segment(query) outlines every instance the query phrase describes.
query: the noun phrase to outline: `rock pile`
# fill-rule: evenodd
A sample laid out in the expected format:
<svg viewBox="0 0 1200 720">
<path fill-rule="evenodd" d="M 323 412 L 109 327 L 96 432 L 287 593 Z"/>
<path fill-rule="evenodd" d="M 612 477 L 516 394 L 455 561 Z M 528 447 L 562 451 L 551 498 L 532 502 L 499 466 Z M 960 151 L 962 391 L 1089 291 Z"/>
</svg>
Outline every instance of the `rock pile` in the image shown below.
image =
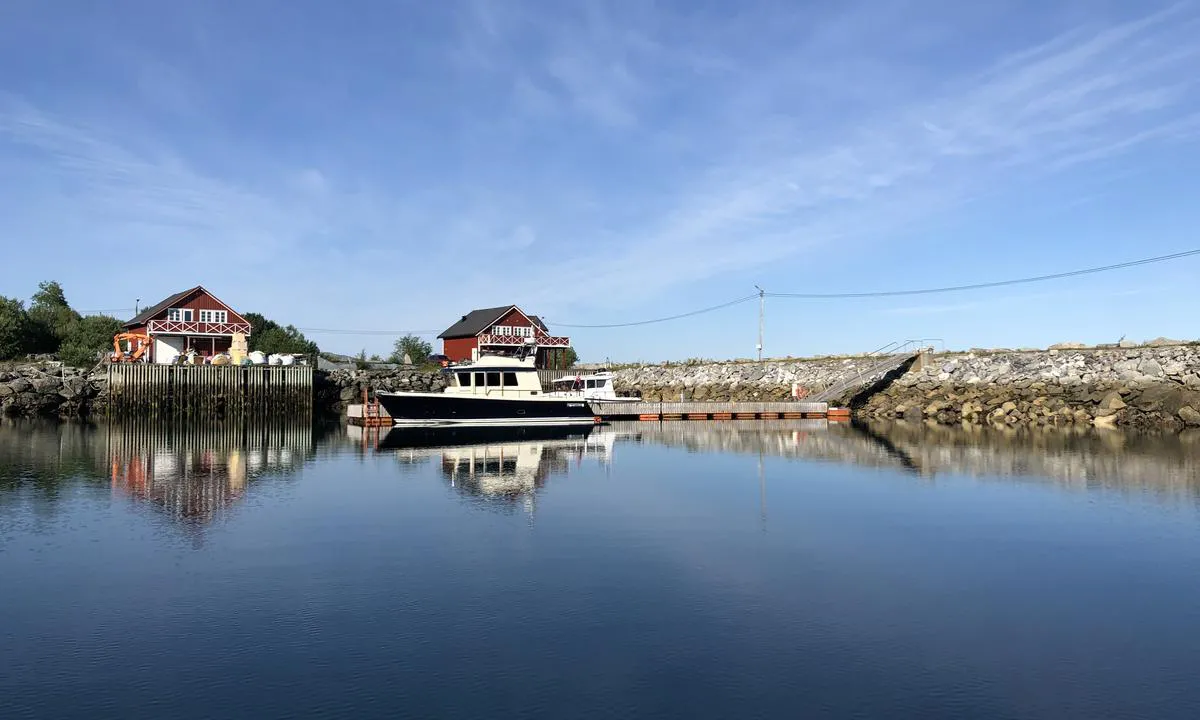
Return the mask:
<svg viewBox="0 0 1200 720">
<path fill-rule="evenodd" d="M 43 416 L 80 417 L 89 413 L 93 404 L 102 391 L 105 381 L 103 376 L 93 378 L 89 371 L 63 366 L 55 361 L 12 366 L 0 371 L 0 414 L 11 417 L 20 416 Z"/>
<path fill-rule="evenodd" d="M 934 420 L 943 424 L 963 422 L 996 425 L 1048 425 L 1087 424 L 1099 426 L 1171 427 L 1200 426 L 1200 345 L 1093 350 L 1053 348 L 1047 351 L 932 356 L 922 370 L 911 371 L 855 408 L 862 416 Z"/>
<path fill-rule="evenodd" d="M 920 418 L 943 423 L 969 422 L 1002 425 L 1053 425 L 1070 424 L 1178 427 L 1200 425 L 1200 346 L 1162 339 L 1137 347 L 1086 348 L 1076 343 L 1062 343 L 1047 350 L 979 351 L 933 355 L 875 393 L 842 398 L 840 404 L 853 404 L 859 416 Z M 783 400 L 790 397 L 794 382 L 811 394 L 874 365 L 872 358 L 853 357 L 760 362 L 692 363 L 626 367 L 616 370 L 618 393 L 640 391 L 646 400 Z"/>
<path fill-rule="evenodd" d="M 318 412 L 333 413 L 344 413 L 347 405 L 360 402 L 365 388 L 381 391 L 439 391 L 446 387 L 446 382 L 440 372 L 409 368 L 395 368 L 382 370 L 336 370 L 329 372 L 317 372 L 314 378 L 315 392 L 315 407 Z"/>
<path fill-rule="evenodd" d="M 791 397 L 793 383 L 797 383 L 809 393 L 823 389 L 846 375 L 864 371 L 879 360 L 859 357 L 754 362 L 696 363 L 633 366 L 614 370 L 615 388 L 620 395 L 640 391 L 644 400 L 653 401 L 677 401 L 684 397 L 689 400 L 724 401 L 769 401 L 784 400 Z"/>
</svg>

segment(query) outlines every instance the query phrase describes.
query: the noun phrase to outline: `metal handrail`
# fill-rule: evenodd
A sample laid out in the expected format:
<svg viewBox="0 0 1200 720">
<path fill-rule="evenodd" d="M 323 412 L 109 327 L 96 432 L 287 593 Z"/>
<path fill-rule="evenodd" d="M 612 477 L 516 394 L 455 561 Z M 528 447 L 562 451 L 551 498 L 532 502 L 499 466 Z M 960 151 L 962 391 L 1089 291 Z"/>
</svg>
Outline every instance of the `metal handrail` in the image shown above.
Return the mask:
<svg viewBox="0 0 1200 720">
<path fill-rule="evenodd" d="M 823 402 L 831 399 L 844 392 L 856 383 L 864 386 L 870 378 L 881 372 L 885 373 L 897 367 L 906 359 L 918 354 L 926 348 L 920 344 L 935 339 L 928 338 L 916 340 L 895 341 L 865 355 L 863 359 L 880 357 L 887 358 L 864 369 L 859 369 L 853 377 L 837 381 L 812 397 L 813 401 Z"/>
</svg>

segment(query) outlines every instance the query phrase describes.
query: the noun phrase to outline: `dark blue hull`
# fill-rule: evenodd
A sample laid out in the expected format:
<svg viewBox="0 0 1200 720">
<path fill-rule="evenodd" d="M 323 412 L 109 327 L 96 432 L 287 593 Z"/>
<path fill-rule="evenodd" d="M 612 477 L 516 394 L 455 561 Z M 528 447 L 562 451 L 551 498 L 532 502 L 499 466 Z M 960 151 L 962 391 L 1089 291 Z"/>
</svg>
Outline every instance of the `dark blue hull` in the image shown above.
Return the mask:
<svg viewBox="0 0 1200 720">
<path fill-rule="evenodd" d="M 495 398 L 447 393 L 381 393 L 376 394 L 379 402 L 397 424 L 420 424 L 525 425 L 588 424 L 594 421 L 594 414 L 587 402 L 576 399 Z"/>
</svg>

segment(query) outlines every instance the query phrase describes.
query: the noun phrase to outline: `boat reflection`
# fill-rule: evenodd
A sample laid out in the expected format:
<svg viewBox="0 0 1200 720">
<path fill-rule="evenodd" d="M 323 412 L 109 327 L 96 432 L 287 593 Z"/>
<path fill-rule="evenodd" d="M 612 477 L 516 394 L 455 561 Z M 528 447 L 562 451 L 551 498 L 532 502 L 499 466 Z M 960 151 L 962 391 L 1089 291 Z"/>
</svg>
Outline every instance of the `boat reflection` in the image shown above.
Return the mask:
<svg viewBox="0 0 1200 720">
<path fill-rule="evenodd" d="M 532 514 L 535 508 L 536 496 L 552 475 L 565 475 L 585 462 L 594 460 L 606 467 L 611 464 L 617 434 L 598 432 L 588 427 L 502 427 L 480 428 L 443 427 L 418 428 L 396 427 L 380 436 L 377 449 L 392 452 L 401 462 L 410 463 L 426 458 L 437 463 L 443 478 L 465 498 L 497 508 L 521 507 Z"/>
</svg>

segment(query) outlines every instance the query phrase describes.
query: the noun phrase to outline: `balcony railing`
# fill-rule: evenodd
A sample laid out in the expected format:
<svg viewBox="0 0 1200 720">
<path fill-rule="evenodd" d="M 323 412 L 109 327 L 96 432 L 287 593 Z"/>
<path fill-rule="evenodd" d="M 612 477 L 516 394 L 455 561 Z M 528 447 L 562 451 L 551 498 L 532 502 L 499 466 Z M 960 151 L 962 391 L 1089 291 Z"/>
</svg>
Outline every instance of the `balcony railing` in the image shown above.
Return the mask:
<svg viewBox="0 0 1200 720">
<path fill-rule="evenodd" d="M 570 337 L 557 337 L 545 335 L 530 337 L 507 335 L 484 334 L 479 336 L 479 346 L 487 345 L 508 346 L 518 346 L 528 344 L 543 347 L 570 347 Z"/>
<path fill-rule="evenodd" d="M 148 323 L 148 333 L 153 334 L 183 334 L 206 335 L 230 335 L 238 332 L 249 335 L 251 329 L 249 323 L 238 323 L 234 322 L 216 323 L 193 321 L 153 320 Z"/>
</svg>

